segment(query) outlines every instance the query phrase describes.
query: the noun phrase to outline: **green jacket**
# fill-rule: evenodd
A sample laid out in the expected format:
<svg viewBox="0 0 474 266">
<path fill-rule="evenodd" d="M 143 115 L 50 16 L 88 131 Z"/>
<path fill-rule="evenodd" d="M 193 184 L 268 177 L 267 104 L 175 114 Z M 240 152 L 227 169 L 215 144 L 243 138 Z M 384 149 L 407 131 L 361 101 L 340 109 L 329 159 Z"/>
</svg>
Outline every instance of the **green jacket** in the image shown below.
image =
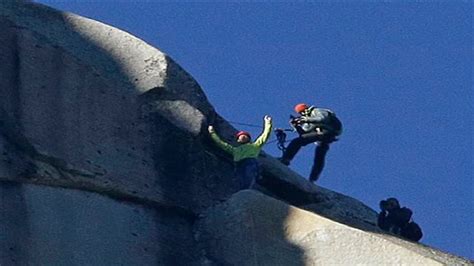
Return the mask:
<svg viewBox="0 0 474 266">
<path fill-rule="evenodd" d="M 260 136 L 253 142 L 251 142 L 235 147 L 221 140 L 219 136 L 215 132 L 211 133 L 211 137 L 218 146 L 224 150 L 232 155 L 234 162 L 237 162 L 247 158 L 257 158 L 264 144 L 266 143 L 270 136 L 272 128 L 272 122 L 265 122 L 264 130 Z"/>
</svg>

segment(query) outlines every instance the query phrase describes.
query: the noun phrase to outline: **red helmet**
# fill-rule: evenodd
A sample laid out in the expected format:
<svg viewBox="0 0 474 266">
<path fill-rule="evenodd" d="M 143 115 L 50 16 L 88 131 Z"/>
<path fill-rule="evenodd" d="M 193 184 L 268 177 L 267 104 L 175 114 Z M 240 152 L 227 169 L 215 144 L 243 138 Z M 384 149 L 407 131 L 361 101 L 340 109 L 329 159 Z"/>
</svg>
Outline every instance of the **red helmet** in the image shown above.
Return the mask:
<svg viewBox="0 0 474 266">
<path fill-rule="evenodd" d="M 240 131 L 235 135 L 237 139 L 238 138 L 242 135 L 246 135 L 249 139 L 250 137 L 250 133 L 246 131 Z"/>
<path fill-rule="evenodd" d="M 294 112 L 300 113 L 307 109 L 309 107 L 306 104 L 302 103 L 295 105 L 294 109 L 296 111 Z"/>
</svg>

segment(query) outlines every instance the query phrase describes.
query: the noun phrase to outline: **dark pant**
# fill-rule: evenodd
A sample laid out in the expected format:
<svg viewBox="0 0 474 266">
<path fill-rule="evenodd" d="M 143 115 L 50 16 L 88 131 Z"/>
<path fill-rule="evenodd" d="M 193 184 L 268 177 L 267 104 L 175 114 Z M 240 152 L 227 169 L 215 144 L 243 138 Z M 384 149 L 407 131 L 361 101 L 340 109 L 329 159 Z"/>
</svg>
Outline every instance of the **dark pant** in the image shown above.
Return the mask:
<svg viewBox="0 0 474 266">
<path fill-rule="evenodd" d="M 328 134 L 319 134 L 316 132 L 311 132 L 300 135 L 299 137 L 292 140 L 286 149 L 281 159 L 284 161 L 290 162 L 294 157 L 302 146 L 305 146 L 312 143 L 317 142 L 317 146 L 315 150 L 314 161 L 310 176 L 310 181 L 316 181 L 323 169 L 325 163 L 325 159 L 327 152 L 329 149 L 329 145 L 334 139 L 334 137 Z"/>
<path fill-rule="evenodd" d="M 240 190 L 252 188 L 259 174 L 259 169 L 258 162 L 256 158 L 248 158 L 240 161 L 236 162 L 236 166 L 235 171 L 236 175 L 239 180 L 240 184 Z"/>
<path fill-rule="evenodd" d="M 310 175 L 310 181 L 315 182 L 313 181 L 317 181 L 324 167 L 325 163 L 325 159 L 327 152 L 329 149 L 329 144 L 325 142 L 318 142 L 315 151 L 314 161 Z"/>
</svg>

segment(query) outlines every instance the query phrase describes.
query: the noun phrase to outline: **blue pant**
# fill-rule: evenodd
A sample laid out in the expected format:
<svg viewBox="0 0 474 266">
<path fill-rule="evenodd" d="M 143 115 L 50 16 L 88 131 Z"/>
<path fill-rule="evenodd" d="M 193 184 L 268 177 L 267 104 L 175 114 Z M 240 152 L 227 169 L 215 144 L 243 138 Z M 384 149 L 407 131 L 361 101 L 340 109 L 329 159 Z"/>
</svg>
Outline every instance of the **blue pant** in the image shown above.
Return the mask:
<svg viewBox="0 0 474 266">
<path fill-rule="evenodd" d="M 258 162 L 256 158 L 247 158 L 240 161 L 236 162 L 236 166 L 235 170 L 236 176 L 239 180 L 240 184 L 240 188 L 241 190 L 246 189 L 251 189 L 254 184 L 259 174 L 259 169 Z"/>
</svg>

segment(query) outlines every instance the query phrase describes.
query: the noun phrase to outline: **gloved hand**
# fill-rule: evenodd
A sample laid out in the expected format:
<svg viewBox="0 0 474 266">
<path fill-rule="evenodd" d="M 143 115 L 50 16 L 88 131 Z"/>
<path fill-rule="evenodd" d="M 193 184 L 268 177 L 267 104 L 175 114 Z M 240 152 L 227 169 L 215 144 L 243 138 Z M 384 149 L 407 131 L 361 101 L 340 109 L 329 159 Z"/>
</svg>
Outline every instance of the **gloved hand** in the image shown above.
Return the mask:
<svg viewBox="0 0 474 266">
<path fill-rule="evenodd" d="M 299 125 L 301 120 L 299 119 L 301 118 L 291 118 L 289 122 L 292 126 Z"/>
<path fill-rule="evenodd" d="M 215 133 L 215 130 L 213 126 L 211 125 L 209 125 L 208 128 L 208 132 L 211 134 Z"/>
<path fill-rule="evenodd" d="M 303 123 L 308 122 L 309 118 L 305 116 L 303 116 L 299 117 L 300 124 L 301 123 Z"/>
<path fill-rule="evenodd" d="M 269 123 L 273 120 L 272 119 L 269 115 L 265 115 L 264 120 L 265 122 Z"/>
</svg>

